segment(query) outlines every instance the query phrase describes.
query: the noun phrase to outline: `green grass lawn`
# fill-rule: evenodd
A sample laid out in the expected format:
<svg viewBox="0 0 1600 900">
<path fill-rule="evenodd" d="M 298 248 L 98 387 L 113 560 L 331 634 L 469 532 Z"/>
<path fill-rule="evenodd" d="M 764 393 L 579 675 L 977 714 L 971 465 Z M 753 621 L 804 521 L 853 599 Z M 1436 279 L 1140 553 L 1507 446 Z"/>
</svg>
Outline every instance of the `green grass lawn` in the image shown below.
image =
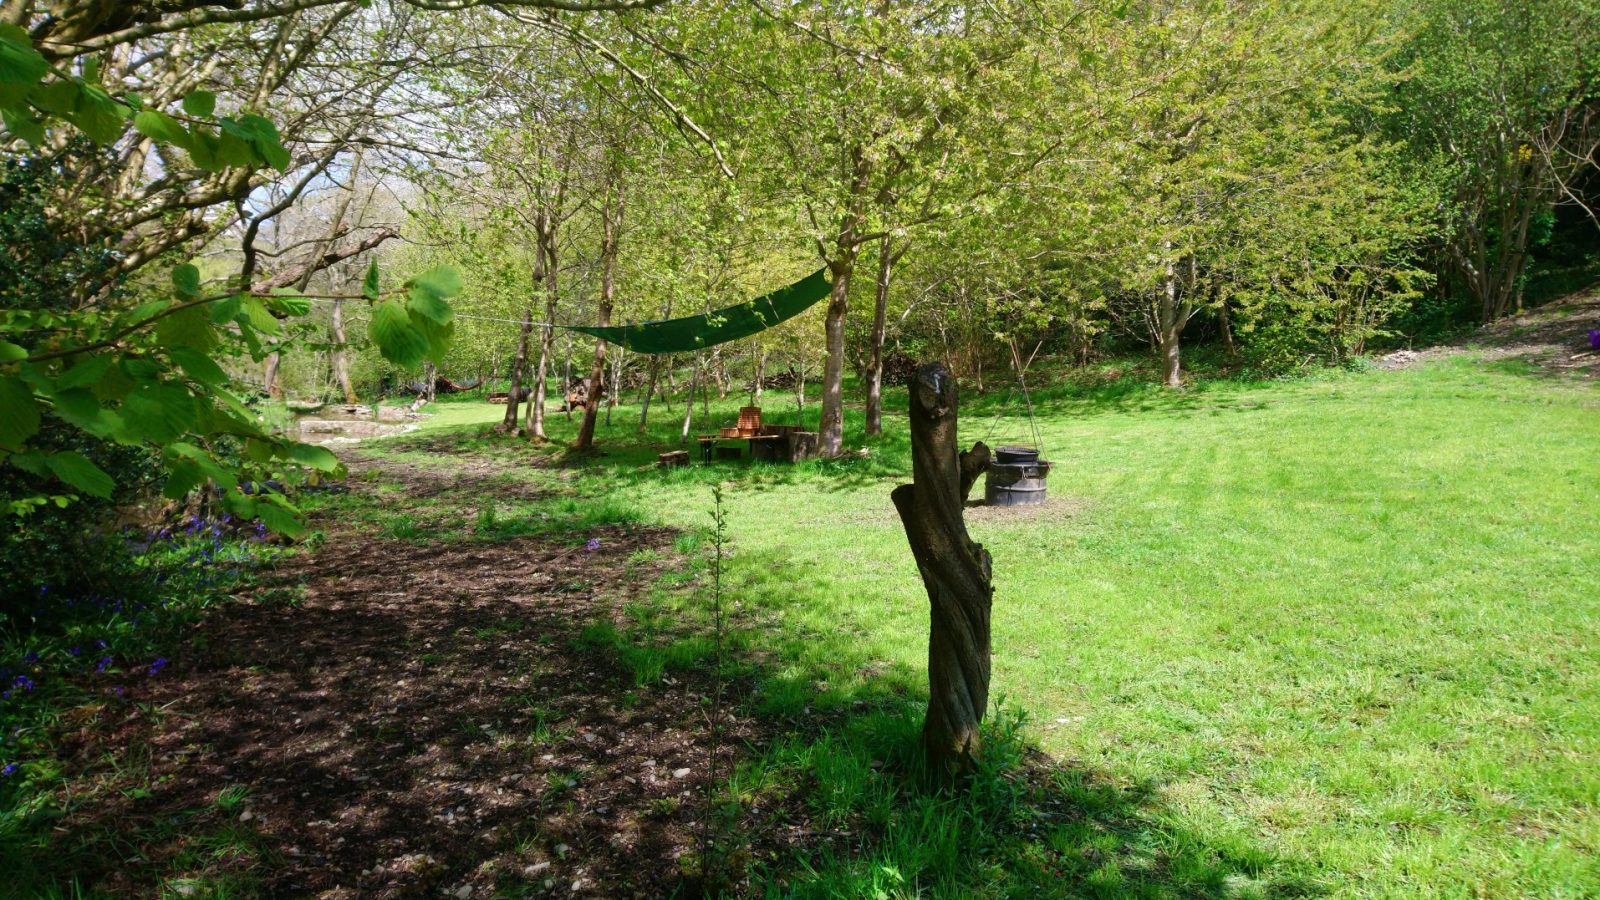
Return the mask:
<svg viewBox="0 0 1600 900">
<path fill-rule="evenodd" d="M 767 658 L 756 706 L 796 718 L 871 698 L 891 704 L 848 724 L 832 759 L 774 758 L 756 766 L 802 768 L 825 796 L 831 778 L 847 788 L 841 816 L 876 821 L 876 836 L 847 853 L 808 860 L 790 891 L 1035 894 L 1043 883 L 1064 894 L 1600 897 L 1600 390 L 1454 357 L 1416 371 L 1348 373 L 1302 382 L 1206 385 L 1179 395 L 1127 381 L 1047 387 L 1034 394 L 1051 475 L 1051 506 L 1027 513 L 973 510 L 968 528 L 995 558 L 993 693 L 1029 718 L 1022 736 L 1060 761 L 1063 791 L 1085 814 L 1049 824 L 1038 845 L 1065 854 L 1066 867 L 1025 874 L 1031 850 L 950 866 L 917 855 L 932 838 L 900 810 L 871 812 L 873 739 L 893 744 L 924 689 L 927 603 L 887 493 L 908 471 L 903 415 L 894 415 L 866 458 L 779 467 L 728 464 L 665 472 L 650 467 L 654 452 L 676 446 L 676 420 L 638 438 L 629 406 L 598 436 L 609 455 L 550 468 L 517 468 L 518 477 L 558 481 L 592 504 L 625 505 L 668 525 L 704 529 L 714 482 L 723 482 L 734 549 L 730 573 L 750 646 Z M 502 408 L 455 401 L 418 436 L 378 445 L 420 463 L 438 435 L 513 460 L 539 452 L 472 434 Z M 1019 406 L 993 396 L 967 399 L 963 439 L 1019 440 L 1028 434 Z M 772 398 L 767 419 L 793 421 L 793 398 Z M 713 406 L 713 422 L 731 421 L 737 397 Z M 554 438 L 569 439 L 575 424 L 553 415 Z M 1116 817 L 1096 815 L 1094 804 L 1116 804 Z M 846 443 L 863 444 L 855 417 Z"/>
</svg>

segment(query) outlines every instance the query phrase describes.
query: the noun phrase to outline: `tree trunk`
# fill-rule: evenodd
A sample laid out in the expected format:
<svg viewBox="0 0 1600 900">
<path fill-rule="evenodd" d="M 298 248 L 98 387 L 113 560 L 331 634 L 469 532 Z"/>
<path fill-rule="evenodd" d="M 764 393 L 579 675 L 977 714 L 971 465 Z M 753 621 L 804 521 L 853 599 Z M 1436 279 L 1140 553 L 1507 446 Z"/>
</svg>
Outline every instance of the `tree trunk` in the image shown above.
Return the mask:
<svg viewBox="0 0 1600 900">
<path fill-rule="evenodd" d="M 599 300 L 599 327 L 609 327 L 615 294 L 616 268 L 618 249 L 618 234 L 622 212 L 621 198 L 614 189 L 601 210 L 601 249 L 602 279 Z M 583 417 L 575 447 L 579 451 L 592 449 L 604 376 L 607 345 L 605 339 L 597 339 L 591 365 Z"/>
<path fill-rule="evenodd" d="M 1158 301 L 1157 316 L 1157 334 L 1163 385 L 1177 389 L 1182 386 L 1180 351 L 1180 339 L 1184 324 L 1179 302 L 1179 294 L 1176 262 L 1169 256 L 1167 261 L 1162 293 Z"/>
<path fill-rule="evenodd" d="M 765 347 L 757 347 L 755 361 L 755 376 L 752 401 L 754 405 L 760 405 L 764 389 L 764 369 L 767 353 Z"/>
<path fill-rule="evenodd" d="M 625 348 L 619 347 L 617 360 L 612 369 L 612 386 L 607 401 L 606 409 L 605 426 L 609 428 L 611 424 L 612 412 L 619 403 L 622 395 L 622 383 L 624 367 L 626 360 Z"/>
<path fill-rule="evenodd" d="M 554 325 L 557 307 L 558 274 L 556 244 L 556 227 L 549 215 L 540 215 L 536 220 L 537 234 L 544 266 L 543 274 L 545 297 L 545 324 L 541 335 L 539 363 L 529 415 L 528 434 L 530 440 L 542 441 L 546 439 L 544 417 L 548 387 L 547 371 L 554 340 Z"/>
<path fill-rule="evenodd" d="M 890 236 L 886 234 L 880 241 L 879 247 L 873 324 L 867 371 L 866 435 L 881 435 L 882 427 L 881 397 L 882 393 L 883 354 L 886 327 L 887 307 L 892 268 L 898 256 L 892 249 Z"/>
<path fill-rule="evenodd" d="M 680 436 L 680 444 L 688 442 L 692 423 L 694 392 L 699 379 L 699 364 L 697 359 L 692 361 L 691 380 L 685 405 L 686 409 Z"/>
<path fill-rule="evenodd" d="M 805 385 L 805 376 L 804 359 L 802 355 L 796 370 L 797 420 L 803 431 L 804 425 Z"/>
<path fill-rule="evenodd" d="M 839 457 L 843 451 L 843 425 L 842 382 L 845 360 L 845 341 L 844 328 L 848 305 L 848 287 L 855 261 L 853 248 L 845 251 L 838 260 L 830 264 L 833 279 L 825 325 L 826 350 L 819 429 L 819 453 L 825 457 Z"/>
<path fill-rule="evenodd" d="M 661 365 L 659 360 L 653 359 L 650 365 L 650 371 L 642 399 L 638 430 L 643 431 L 647 429 L 648 415 L 651 401 L 657 385 Z"/>
<path fill-rule="evenodd" d="M 572 382 L 572 349 L 570 339 L 565 343 L 563 364 L 562 385 L 561 389 L 563 397 L 562 407 L 569 422 L 572 414 L 571 405 L 566 402 L 566 397 L 571 388 Z"/>
<path fill-rule="evenodd" d="M 346 347 L 348 341 L 345 327 L 343 302 L 335 299 L 332 306 L 331 329 L 334 345 L 330 353 L 333 375 L 343 394 L 345 404 L 355 404 L 358 400 L 351 381 L 348 354 Z"/>
<path fill-rule="evenodd" d="M 1237 357 L 1237 349 L 1232 328 L 1228 302 L 1225 298 L 1219 306 L 1218 311 L 1219 328 L 1226 355 L 1231 359 Z"/>
<path fill-rule="evenodd" d="M 931 776 L 945 783 L 973 770 L 981 749 L 979 728 L 986 710 L 991 666 L 990 622 L 992 597 L 992 563 L 989 553 L 970 539 L 964 524 L 963 501 L 988 451 L 980 442 L 967 455 L 957 453 L 957 382 L 940 363 L 921 366 L 909 392 L 913 483 L 895 488 L 890 496 L 901 519 L 930 602 L 929 672 L 930 694 L 922 738 Z"/>
<path fill-rule="evenodd" d="M 349 363 L 342 301 L 334 300 L 330 328 L 333 340 L 330 350 L 330 367 L 347 403 L 353 404 L 358 401 L 352 387 L 349 372 Z M 349 189 L 341 198 L 335 210 L 328 232 L 329 237 L 317 249 L 318 256 L 324 253 L 339 235 L 354 197 L 366 150 L 362 145 L 355 152 L 348 181 Z M 309 286 L 314 270 L 308 270 L 296 287 L 303 293 Z"/>
<path fill-rule="evenodd" d="M 503 420 L 496 430 L 506 433 L 515 433 L 517 427 L 523 371 L 526 365 L 533 324 L 533 308 L 530 304 L 525 310 L 524 319 L 520 328 L 520 335 L 509 378 L 507 408 Z"/>
<path fill-rule="evenodd" d="M 281 364 L 281 355 L 277 352 L 271 352 L 266 356 L 263 374 L 263 387 L 268 396 L 274 399 L 282 399 L 284 395 L 278 375 Z"/>
</svg>

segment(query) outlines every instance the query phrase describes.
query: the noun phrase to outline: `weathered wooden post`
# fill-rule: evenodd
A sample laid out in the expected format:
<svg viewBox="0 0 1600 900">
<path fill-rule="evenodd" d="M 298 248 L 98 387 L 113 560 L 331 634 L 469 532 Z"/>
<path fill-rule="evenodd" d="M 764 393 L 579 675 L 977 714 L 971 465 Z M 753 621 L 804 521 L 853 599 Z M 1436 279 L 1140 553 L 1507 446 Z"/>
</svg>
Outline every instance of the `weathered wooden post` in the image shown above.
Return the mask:
<svg viewBox="0 0 1600 900">
<path fill-rule="evenodd" d="M 899 486 L 890 494 L 902 521 L 929 598 L 931 610 L 929 653 L 930 699 L 923 732 L 924 747 L 933 777 L 948 781 L 972 770 L 980 750 L 979 725 L 986 710 L 990 671 L 991 557 L 969 537 L 964 523 L 963 506 L 967 493 L 988 463 L 989 449 L 980 441 L 969 451 L 957 454 L 957 383 L 941 363 L 921 366 L 909 390 L 914 484 Z"/>
</svg>

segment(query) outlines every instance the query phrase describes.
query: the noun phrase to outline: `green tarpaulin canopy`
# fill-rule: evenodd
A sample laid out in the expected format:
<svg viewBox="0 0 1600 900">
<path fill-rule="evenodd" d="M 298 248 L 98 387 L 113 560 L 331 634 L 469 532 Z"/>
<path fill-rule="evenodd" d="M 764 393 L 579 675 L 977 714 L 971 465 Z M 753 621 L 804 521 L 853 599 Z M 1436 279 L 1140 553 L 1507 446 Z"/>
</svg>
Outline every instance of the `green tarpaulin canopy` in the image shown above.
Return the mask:
<svg viewBox="0 0 1600 900">
<path fill-rule="evenodd" d="M 803 312 L 828 295 L 831 287 L 824 268 L 795 283 L 746 303 L 701 315 L 625 326 L 607 327 L 566 326 L 571 330 L 586 333 L 642 354 L 660 354 L 692 351 L 746 337 L 776 325 Z"/>
</svg>

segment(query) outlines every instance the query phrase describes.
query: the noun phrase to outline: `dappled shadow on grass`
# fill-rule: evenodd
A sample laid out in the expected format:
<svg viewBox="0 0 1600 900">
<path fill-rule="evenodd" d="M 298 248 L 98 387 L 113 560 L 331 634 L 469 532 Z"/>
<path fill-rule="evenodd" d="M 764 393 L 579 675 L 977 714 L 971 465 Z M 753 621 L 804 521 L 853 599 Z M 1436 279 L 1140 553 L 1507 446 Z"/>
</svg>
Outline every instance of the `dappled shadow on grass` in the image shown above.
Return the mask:
<svg viewBox="0 0 1600 900">
<path fill-rule="evenodd" d="M 284 565 L 245 602 L 220 609 L 194 633 L 195 649 L 173 663 L 171 679 L 140 686 L 129 716 L 112 731 L 85 734 L 69 764 L 89 772 L 108 751 L 123 757 L 52 833 L 82 886 L 119 895 L 149 895 L 183 877 L 202 894 L 417 898 L 472 888 L 471 896 L 663 896 L 690 893 L 707 882 L 696 835 L 709 820 L 719 822 L 711 881 L 750 896 L 1141 896 L 1224 896 L 1251 890 L 1280 895 L 1310 893 L 1294 863 L 1249 847 L 1216 847 L 1167 823 L 1149 789 L 1032 750 L 1010 710 L 990 721 L 986 770 L 964 791 L 944 795 L 921 787 L 917 733 L 925 689 L 920 671 L 870 657 L 857 633 L 785 623 L 780 613 L 829 610 L 827 589 L 807 567 L 778 553 L 735 554 L 727 571 L 736 618 L 723 666 L 731 709 L 714 779 L 705 701 L 717 673 L 704 596 L 705 548 L 696 534 L 586 517 L 579 533 L 487 531 L 481 539 L 402 541 L 380 538 L 345 504 L 320 514 L 326 545 Z M 428 487 L 428 471 L 407 469 L 360 480 L 348 499 L 401 511 Z M 407 492 L 375 492 L 398 482 Z"/>
<path fill-rule="evenodd" d="M 697 446 L 691 441 L 687 446 L 693 458 L 691 465 L 668 469 L 656 466 L 658 454 L 685 446 L 654 431 L 640 433 L 629 427 L 600 432 L 596 451 L 576 452 L 560 442 L 533 443 L 523 438 L 500 434 L 487 427 L 453 427 L 364 445 L 360 452 L 396 457 L 405 462 L 432 457 L 459 461 L 464 457 L 515 476 L 519 469 L 530 468 L 568 479 L 572 488 L 585 492 L 599 492 L 653 483 L 708 486 L 733 481 L 743 489 L 759 490 L 801 484 L 823 491 L 850 491 L 879 483 L 885 479 L 902 477 L 909 469 L 909 441 L 903 429 L 869 439 L 854 434 L 855 446 L 865 444 L 865 455 L 857 451 L 838 459 L 812 459 L 793 464 L 755 461 L 747 455 L 737 460 L 699 461 Z M 745 448 L 742 440 L 728 444 Z"/>
<path fill-rule="evenodd" d="M 745 611 L 737 645 L 742 680 L 752 690 L 741 702 L 760 721 L 782 722 L 782 737 L 768 749 L 748 751 L 726 789 L 726 801 L 740 812 L 734 839 L 751 852 L 744 883 L 755 895 L 862 896 L 1169 897 L 1310 896 L 1321 892 L 1303 864 L 1249 845 L 1216 846 L 1172 823 L 1149 783 L 1133 782 L 1077 763 L 1052 759 L 1027 741 L 1026 713 L 999 701 L 985 724 L 984 768 L 962 789 L 946 793 L 924 787 L 919 731 L 926 699 L 924 674 L 897 663 L 872 658 L 849 631 L 779 627 L 779 613 L 804 606 L 826 611 L 832 601 L 806 570 L 771 552 L 735 557 L 728 576 Z"/>
</svg>

